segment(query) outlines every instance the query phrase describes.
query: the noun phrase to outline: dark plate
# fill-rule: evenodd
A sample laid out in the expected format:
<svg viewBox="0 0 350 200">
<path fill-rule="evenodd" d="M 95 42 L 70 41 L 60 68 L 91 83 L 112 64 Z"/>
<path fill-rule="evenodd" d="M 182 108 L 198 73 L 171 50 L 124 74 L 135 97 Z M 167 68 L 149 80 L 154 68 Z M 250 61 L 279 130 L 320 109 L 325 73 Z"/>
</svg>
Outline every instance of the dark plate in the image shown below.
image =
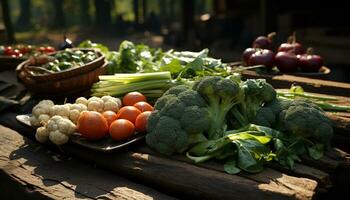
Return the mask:
<svg viewBox="0 0 350 200">
<path fill-rule="evenodd" d="M 143 134 L 136 134 L 127 140 L 118 142 L 106 137 L 105 139 L 102 139 L 98 141 L 89 141 L 80 136 L 76 135 L 73 135 L 70 140 L 71 142 L 87 148 L 99 151 L 106 152 L 110 152 L 118 150 L 124 148 L 144 139 L 145 135 Z M 30 119 L 30 115 L 17 115 L 16 118 L 21 123 L 33 128 L 30 124 L 29 117 Z"/>
</svg>

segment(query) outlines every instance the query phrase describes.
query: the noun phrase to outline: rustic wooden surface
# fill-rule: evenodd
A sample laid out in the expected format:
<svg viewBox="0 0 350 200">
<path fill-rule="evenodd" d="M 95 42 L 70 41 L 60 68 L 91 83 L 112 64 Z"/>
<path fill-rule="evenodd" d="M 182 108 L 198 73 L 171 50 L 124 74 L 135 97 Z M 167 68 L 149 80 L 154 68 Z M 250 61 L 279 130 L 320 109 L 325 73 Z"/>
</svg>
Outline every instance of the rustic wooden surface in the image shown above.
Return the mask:
<svg viewBox="0 0 350 200">
<path fill-rule="evenodd" d="M 316 79 L 295 76 L 289 75 L 279 75 L 275 76 L 264 74 L 259 74 L 254 71 L 247 70 L 242 72 L 242 76 L 246 78 L 260 78 L 264 79 L 271 84 L 276 88 L 289 88 L 294 83 L 295 83 L 303 87 L 305 91 L 325 94 L 338 95 L 343 96 L 350 97 L 350 84 L 346 83 L 332 81 Z"/>
<path fill-rule="evenodd" d="M 83 148 L 73 144 L 62 146 L 63 151 L 73 156 L 87 160 L 97 165 L 125 175 L 143 183 L 152 185 L 161 191 L 171 191 L 185 197 L 199 199 L 311 199 L 315 197 L 318 183 L 312 179 L 290 176 L 272 169 L 267 170 L 260 174 L 228 175 L 218 165 L 216 169 L 190 164 L 182 161 L 144 153 L 133 148 L 136 152 L 125 151 L 107 154 Z M 122 181 L 115 183 L 107 180 L 100 184 L 101 177 L 110 177 L 119 181 L 121 179 L 107 172 L 98 172 L 105 175 L 95 175 L 85 171 L 86 166 L 76 167 L 77 162 L 73 160 L 62 159 L 58 163 L 48 155 L 42 153 L 46 148 L 20 136 L 16 132 L 0 127 L 5 134 L 0 135 L 1 155 L 0 169 L 17 182 L 22 182 L 24 186 L 30 184 L 38 192 L 50 197 L 60 196 L 63 190 L 70 190 L 64 195 L 75 195 L 82 198 L 86 195 L 94 197 L 101 195 L 107 196 L 113 194 L 128 195 L 127 191 L 123 191 L 120 187 L 115 188 L 110 185 L 121 185 Z M 137 199 L 146 199 L 150 196 L 155 197 L 162 195 L 153 190 L 148 197 L 143 193 L 145 189 L 135 183 L 133 192 L 140 195 Z M 75 174 L 90 174 L 82 179 L 72 180 Z M 90 183 L 80 188 L 78 182 Z M 24 171 L 22 174 L 16 171 Z M 23 167 L 30 170 L 25 171 Z M 79 170 L 72 170 L 79 167 Z M 46 181 L 50 185 L 45 185 Z M 165 199 L 171 197 L 165 196 Z"/>
<path fill-rule="evenodd" d="M 133 199 L 137 200 L 158 199 L 175 199 L 144 185 L 138 184 L 110 172 L 99 169 L 89 164 L 83 162 L 79 162 L 66 156 L 54 153 L 41 145 L 23 137 L 16 132 L 2 126 L 0 126 L 0 190 L 3 191 L 0 198 L 3 199 Z"/>
</svg>

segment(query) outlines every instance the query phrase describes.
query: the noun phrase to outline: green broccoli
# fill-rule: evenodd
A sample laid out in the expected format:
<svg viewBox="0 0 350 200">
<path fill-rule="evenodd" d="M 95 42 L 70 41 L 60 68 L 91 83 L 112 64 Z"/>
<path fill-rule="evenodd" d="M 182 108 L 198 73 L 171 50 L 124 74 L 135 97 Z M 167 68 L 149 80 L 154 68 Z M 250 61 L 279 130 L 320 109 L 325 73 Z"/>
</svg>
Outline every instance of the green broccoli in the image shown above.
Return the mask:
<svg viewBox="0 0 350 200">
<path fill-rule="evenodd" d="M 248 79 L 242 83 L 242 87 L 244 91 L 245 95 L 244 101 L 243 101 L 232 109 L 231 108 L 231 113 L 237 120 L 239 124 L 238 126 L 240 127 L 245 125 L 252 121 L 255 117 L 258 111 L 263 105 L 272 101 L 276 98 L 276 92 L 272 86 L 263 79 Z"/>
<path fill-rule="evenodd" d="M 210 126 L 208 133 L 208 139 L 217 139 L 222 137 L 227 127 L 226 122 L 226 118 L 227 114 L 233 106 L 243 101 L 244 97 L 244 93 L 239 84 L 234 81 L 230 79 L 226 79 L 218 76 L 208 76 L 203 78 L 196 83 L 193 88 L 195 90 L 204 98 L 208 105 L 208 110 L 212 120 Z"/>
<path fill-rule="evenodd" d="M 274 136 L 274 145 L 278 160 L 282 165 L 286 165 L 292 169 L 295 160 L 300 160 L 299 155 L 303 155 L 307 151 L 312 158 L 317 159 L 321 158 L 325 149 L 330 146 L 330 142 L 333 135 L 333 131 L 331 121 L 326 116 L 322 109 L 310 102 L 302 100 L 290 100 L 278 98 L 267 104 L 258 111 L 253 123 L 264 126 L 270 127 L 277 130 L 281 133 Z"/>
<path fill-rule="evenodd" d="M 209 112 L 208 114 L 207 105 L 202 97 L 188 86 L 181 85 L 170 88 L 162 97 L 158 99 L 155 105 L 155 109 L 149 117 L 147 127 L 148 133 L 146 136 L 146 143 L 151 147 L 163 154 L 170 155 L 176 152 L 180 153 L 187 149 L 190 145 L 207 140 L 204 133 L 208 128 L 211 122 Z"/>
<path fill-rule="evenodd" d="M 317 106 L 311 102 L 303 100 L 296 100 L 292 101 L 283 99 L 277 99 L 272 102 L 266 105 L 260 109 L 257 113 L 256 120 L 255 118 L 254 123 L 274 128 L 292 136 L 295 137 L 311 138 L 317 142 L 328 145 L 333 135 L 333 131 L 331 121 L 327 118 L 322 109 Z"/>
</svg>

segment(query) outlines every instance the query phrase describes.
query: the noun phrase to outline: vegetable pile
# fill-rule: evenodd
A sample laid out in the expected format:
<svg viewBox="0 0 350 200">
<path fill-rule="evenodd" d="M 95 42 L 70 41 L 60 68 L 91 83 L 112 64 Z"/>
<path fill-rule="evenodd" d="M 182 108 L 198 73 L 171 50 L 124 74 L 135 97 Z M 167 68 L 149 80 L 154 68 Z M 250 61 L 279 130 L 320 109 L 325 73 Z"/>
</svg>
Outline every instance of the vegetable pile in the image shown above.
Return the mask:
<svg viewBox="0 0 350 200">
<path fill-rule="evenodd" d="M 78 135 L 90 141 L 100 140 L 109 137 L 113 140 L 120 141 L 128 139 L 136 133 L 144 133 L 146 130 L 147 119 L 153 110 L 153 106 L 146 102 L 146 97 L 142 94 L 138 92 L 130 92 L 124 96 L 122 103 L 120 99 L 109 96 L 97 97 L 91 97 L 87 100 L 84 96 L 76 99 L 74 104 L 68 103 L 61 105 L 56 105 L 50 100 L 42 100 L 33 108 L 30 120 L 31 125 L 37 128 L 35 137 L 38 141 L 43 143 L 49 140 L 56 145 L 62 145 L 68 142 L 71 135 Z"/>
<path fill-rule="evenodd" d="M 297 42 L 296 39 L 295 33 L 289 37 L 287 42 L 282 44 L 277 48 L 275 52 L 273 46 L 273 37 L 276 33 L 270 33 L 267 37 L 263 36 L 256 38 L 252 45 L 252 48 L 246 48 L 242 55 L 243 61 L 247 66 L 256 65 L 264 65 L 269 72 L 272 70 L 277 70 L 281 72 L 295 72 L 299 71 L 306 72 L 318 72 L 323 65 L 323 61 L 322 57 L 313 53 L 313 48 L 308 48 L 306 52 L 302 44 Z M 277 69 L 273 68 L 276 66 Z"/>
<path fill-rule="evenodd" d="M 77 124 L 80 116 L 82 112 L 89 111 L 96 111 L 100 112 L 109 111 L 118 111 L 121 106 L 121 101 L 117 98 L 109 96 L 105 96 L 101 98 L 95 97 L 88 98 L 82 97 L 77 98 L 74 104 L 66 103 L 62 105 L 56 105 L 50 100 L 43 100 L 38 103 L 32 110 L 32 115 L 30 118 L 30 122 L 33 127 L 37 127 L 36 135 L 35 136 L 38 141 L 43 143 L 49 140 L 57 145 L 61 145 L 67 143 L 71 135 L 77 132 Z"/>
<path fill-rule="evenodd" d="M 31 45 L 15 45 L 13 46 L 0 46 L 0 55 L 5 56 L 13 57 L 15 58 L 28 57 L 32 55 L 36 56 L 37 55 L 50 53 L 55 52 L 55 48 L 51 46 L 38 46 L 38 47 Z"/>
<path fill-rule="evenodd" d="M 34 64 L 40 64 L 39 66 L 35 66 L 32 71 L 34 73 L 39 74 L 57 72 L 73 68 L 80 67 L 97 59 L 99 55 L 94 51 L 90 50 L 91 51 L 85 51 L 69 49 L 65 49 L 65 50 L 52 55 L 48 56 L 41 57 L 35 60 L 39 62 Z"/>
<path fill-rule="evenodd" d="M 217 159 L 225 162 L 224 166 L 227 173 L 237 173 L 241 170 L 254 173 L 262 170 L 264 163 L 274 160 L 287 167 L 293 168 L 295 161 L 299 161 L 301 155 L 307 154 L 316 159 L 322 157 L 324 151 L 329 145 L 333 132 L 331 123 L 319 107 L 310 102 L 301 100 L 295 101 L 277 98 L 276 93 L 272 86 L 260 79 L 241 81 L 236 75 L 225 78 L 218 76 L 207 76 L 190 85 L 181 85 L 170 88 L 164 95 L 157 100 L 153 111 L 148 120 L 146 143 L 151 147 L 162 154 L 169 155 L 187 152 L 187 157 L 196 162 L 202 162 L 209 159 Z"/>
</svg>

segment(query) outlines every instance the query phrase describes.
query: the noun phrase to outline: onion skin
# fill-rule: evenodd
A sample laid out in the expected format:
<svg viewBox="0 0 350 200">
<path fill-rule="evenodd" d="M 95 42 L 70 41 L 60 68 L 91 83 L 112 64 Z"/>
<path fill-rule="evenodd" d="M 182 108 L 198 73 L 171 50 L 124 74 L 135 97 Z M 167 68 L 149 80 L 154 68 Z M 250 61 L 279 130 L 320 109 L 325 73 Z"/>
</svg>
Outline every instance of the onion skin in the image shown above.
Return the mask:
<svg viewBox="0 0 350 200">
<path fill-rule="evenodd" d="M 242 59 L 244 63 L 248 65 L 249 59 L 253 53 L 254 53 L 259 49 L 253 48 L 247 48 L 247 50 L 246 48 L 242 54 Z"/>
<path fill-rule="evenodd" d="M 296 54 L 296 55 L 303 54 L 305 53 L 305 49 L 303 47 L 300 43 L 294 42 L 296 43 L 283 43 L 279 46 L 278 51 L 279 52 L 290 52 Z"/>
<path fill-rule="evenodd" d="M 323 65 L 324 62 L 323 61 L 322 57 L 318 55 L 311 55 L 306 54 L 298 56 L 300 64 L 301 70 L 307 72 L 318 72 Z"/>
<path fill-rule="evenodd" d="M 248 63 L 250 66 L 255 65 L 263 65 L 269 70 L 271 70 L 274 65 L 274 54 L 271 50 L 265 49 L 261 49 L 252 54 L 249 59 Z"/>
<path fill-rule="evenodd" d="M 275 57 L 275 63 L 280 72 L 296 72 L 298 69 L 299 64 L 299 60 L 295 54 L 288 52 L 278 52 Z"/>
</svg>

